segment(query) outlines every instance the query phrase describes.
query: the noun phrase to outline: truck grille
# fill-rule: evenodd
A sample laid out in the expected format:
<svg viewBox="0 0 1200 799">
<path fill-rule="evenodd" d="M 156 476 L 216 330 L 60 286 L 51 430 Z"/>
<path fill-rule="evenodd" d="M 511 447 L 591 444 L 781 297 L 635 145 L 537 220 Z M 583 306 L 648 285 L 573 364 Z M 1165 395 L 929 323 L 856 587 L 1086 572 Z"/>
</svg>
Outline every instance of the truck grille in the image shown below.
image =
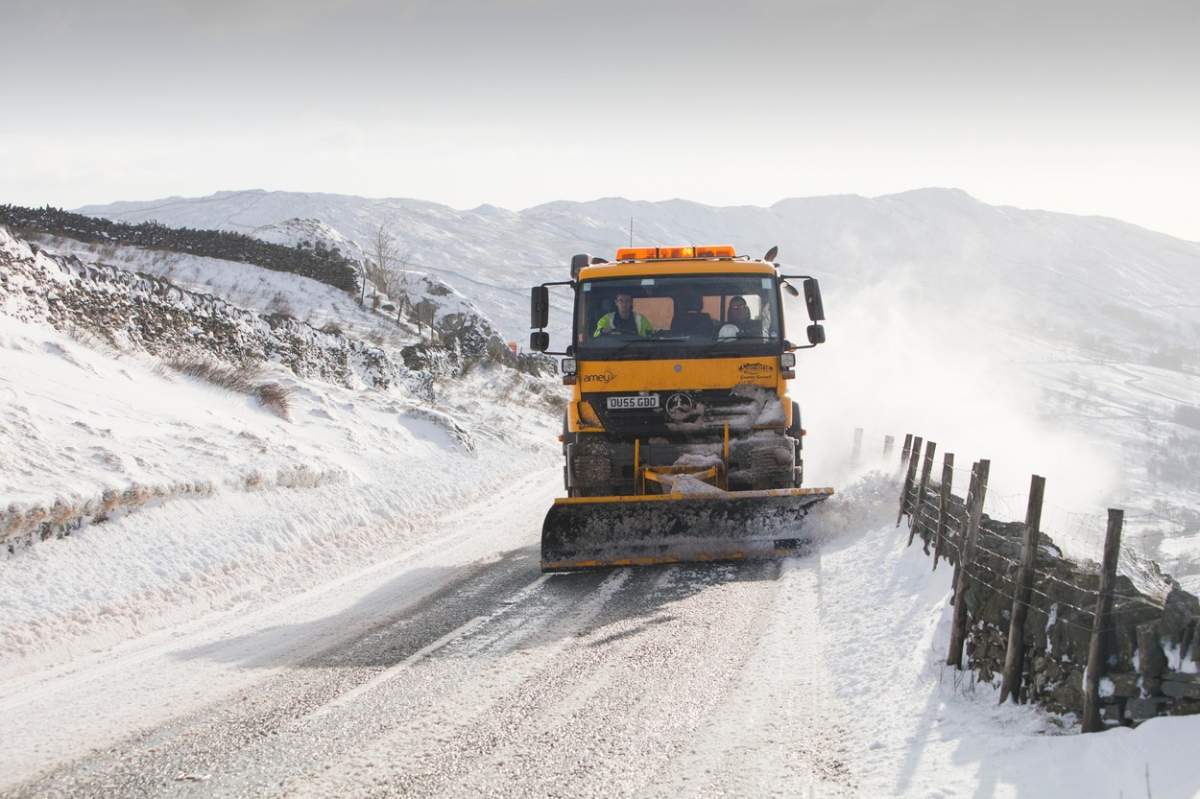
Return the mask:
<svg viewBox="0 0 1200 799">
<path fill-rule="evenodd" d="M 714 390 L 669 391 L 647 392 L 659 396 L 659 408 L 608 410 L 606 400 L 610 396 L 622 396 L 624 393 L 583 393 L 582 398 L 591 404 L 608 433 L 623 436 L 640 436 L 674 434 L 703 435 L 721 432 L 725 423 L 729 423 L 732 432 L 746 431 L 758 421 L 764 398 L 775 398 L 774 392 L 765 391 L 765 395 L 747 396 L 724 389 Z"/>
</svg>

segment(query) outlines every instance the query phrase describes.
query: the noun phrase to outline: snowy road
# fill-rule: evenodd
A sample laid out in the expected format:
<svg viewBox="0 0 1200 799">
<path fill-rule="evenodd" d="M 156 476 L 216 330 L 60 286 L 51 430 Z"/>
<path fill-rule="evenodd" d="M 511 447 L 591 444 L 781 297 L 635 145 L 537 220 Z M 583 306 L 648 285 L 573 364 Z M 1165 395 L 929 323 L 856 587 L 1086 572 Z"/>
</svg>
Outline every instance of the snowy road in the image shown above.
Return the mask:
<svg viewBox="0 0 1200 799">
<path fill-rule="evenodd" d="M 947 574 L 928 575 L 928 561 L 889 527 L 828 542 L 809 557 L 767 563 L 539 575 L 535 542 L 540 519 L 556 488 L 551 469 L 500 507 L 470 506 L 443 521 L 442 544 L 385 562 L 276 605 L 207 617 L 62 666 L 11 679 L 0 687 L 0 792 L 7 796 L 840 796 L 845 795 L 1034 796 L 1079 783 L 1077 768 L 1058 766 L 1086 754 L 1096 758 L 1095 785 L 1142 785 L 1142 763 L 1172 757 L 1161 736 L 1044 737 L 1044 721 L 1027 708 L 996 708 L 989 688 L 976 697 L 930 667 L 940 649 Z"/>
<path fill-rule="evenodd" d="M 14 781 L 51 769 L 33 781 L 6 787 L 14 795 L 360 795 L 379 794 L 438 795 L 583 793 L 610 796 L 615 782 L 631 793 L 677 794 L 680 787 L 745 790 L 769 777 L 781 787 L 851 785 L 852 776 L 816 715 L 823 713 L 817 631 L 802 628 L 816 596 L 816 574 L 804 561 L 711 568 L 677 568 L 540 576 L 533 537 L 552 491 L 538 487 L 499 513 L 469 508 L 458 520 L 475 517 L 474 534 L 461 536 L 457 549 L 371 570 L 287 604 L 106 655 L 71 670 L 7 686 L 0 702 L 6 741 L 0 771 Z M 778 713 L 784 698 L 800 693 L 807 699 L 792 712 Z M 483 537 L 497 551 L 475 561 Z"/>
</svg>

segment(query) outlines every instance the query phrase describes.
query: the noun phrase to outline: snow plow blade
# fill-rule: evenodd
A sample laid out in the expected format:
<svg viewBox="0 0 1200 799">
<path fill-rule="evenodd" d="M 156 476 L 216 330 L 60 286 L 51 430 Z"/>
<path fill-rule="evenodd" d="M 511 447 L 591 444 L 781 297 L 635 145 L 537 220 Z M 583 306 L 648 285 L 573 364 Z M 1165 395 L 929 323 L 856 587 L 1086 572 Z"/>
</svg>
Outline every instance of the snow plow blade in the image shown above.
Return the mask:
<svg viewBox="0 0 1200 799">
<path fill-rule="evenodd" d="M 783 557 L 803 551 L 809 541 L 801 534 L 801 523 L 809 508 L 833 495 L 833 488 L 798 488 L 749 491 L 556 499 L 544 521 L 542 536 L 542 572 L 557 572 L 606 567 L 737 560 Z"/>
</svg>

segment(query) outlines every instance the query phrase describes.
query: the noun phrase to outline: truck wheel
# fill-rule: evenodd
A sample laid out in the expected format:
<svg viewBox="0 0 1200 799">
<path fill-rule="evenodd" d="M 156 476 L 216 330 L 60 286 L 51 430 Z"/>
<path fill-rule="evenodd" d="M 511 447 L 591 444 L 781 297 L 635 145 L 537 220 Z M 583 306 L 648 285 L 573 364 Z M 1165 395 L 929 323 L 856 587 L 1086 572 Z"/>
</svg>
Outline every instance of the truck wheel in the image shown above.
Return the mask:
<svg viewBox="0 0 1200 799">
<path fill-rule="evenodd" d="M 792 423 L 787 432 L 794 440 L 794 468 L 793 487 L 801 487 L 803 480 L 803 463 L 802 456 L 803 440 L 800 408 L 797 402 L 792 402 Z"/>
<path fill-rule="evenodd" d="M 613 465 L 611 456 L 605 443 L 592 436 L 577 437 L 570 448 L 568 459 L 568 467 L 570 471 L 571 485 L 580 495 L 586 496 L 605 495 L 611 492 L 613 481 Z"/>
</svg>

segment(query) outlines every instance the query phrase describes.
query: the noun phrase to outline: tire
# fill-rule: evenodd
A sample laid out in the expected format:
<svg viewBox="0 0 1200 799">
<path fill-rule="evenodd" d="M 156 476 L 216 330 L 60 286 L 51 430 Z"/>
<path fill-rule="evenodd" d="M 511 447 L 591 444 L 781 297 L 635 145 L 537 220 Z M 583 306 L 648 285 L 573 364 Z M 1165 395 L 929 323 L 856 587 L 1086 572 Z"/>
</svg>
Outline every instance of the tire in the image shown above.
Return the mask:
<svg viewBox="0 0 1200 799">
<path fill-rule="evenodd" d="M 585 435 L 574 442 L 570 447 L 567 466 L 569 471 L 570 485 L 577 495 L 588 496 L 603 495 L 610 494 L 614 480 L 612 459 L 605 444 L 594 437 Z"/>
<path fill-rule="evenodd" d="M 794 438 L 794 464 L 792 486 L 797 488 L 802 487 L 803 479 L 803 461 L 802 456 L 803 440 L 800 407 L 797 402 L 792 402 L 792 424 L 788 430 L 788 434 Z"/>
<path fill-rule="evenodd" d="M 744 448 L 738 454 L 738 461 L 734 466 L 739 484 L 752 490 L 760 490 L 793 487 L 795 462 L 793 446 L 790 437 L 781 436 L 780 440 L 769 445 L 762 445 L 752 448 Z"/>
</svg>

